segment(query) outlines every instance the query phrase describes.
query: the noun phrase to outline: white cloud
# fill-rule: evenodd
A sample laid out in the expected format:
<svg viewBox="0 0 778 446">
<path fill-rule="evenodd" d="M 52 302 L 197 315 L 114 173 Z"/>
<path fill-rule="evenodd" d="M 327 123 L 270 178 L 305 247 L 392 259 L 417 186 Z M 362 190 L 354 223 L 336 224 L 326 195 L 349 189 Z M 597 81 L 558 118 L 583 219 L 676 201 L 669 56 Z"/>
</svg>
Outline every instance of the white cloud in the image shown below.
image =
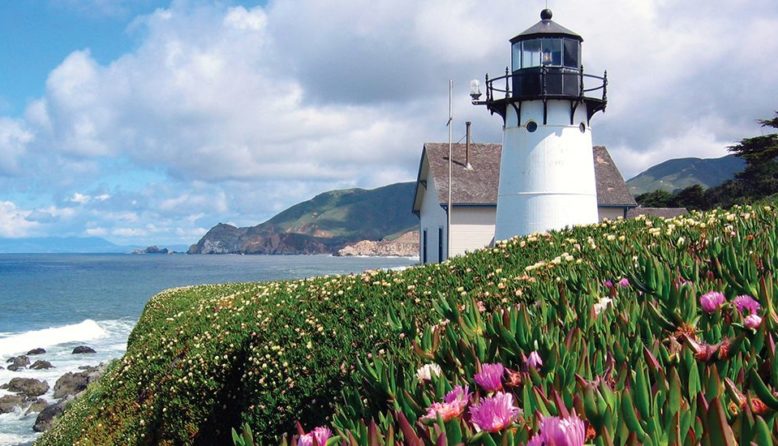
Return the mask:
<svg viewBox="0 0 778 446">
<path fill-rule="evenodd" d="M 105 228 L 97 226 L 98 227 L 88 227 L 85 229 L 85 233 L 87 236 L 94 237 L 103 237 L 109 234 L 109 231 Z"/>
<path fill-rule="evenodd" d="M 0 153 L 3 153 L 0 157 L 0 175 L 18 175 L 20 172 L 19 159 L 26 154 L 28 144 L 33 140 L 34 134 L 27 130 L 21 121 L 0 117 Z"/>
<path fill-rule="evenodd" d="M 15 203 L 8 201 L 0 201 L 0 237 L 5 237 L 16 238 L 30 235 L 38 226 L 38 223 L 27 219 L 31 211 L 18 208 Z"/>
<path fill-rule="evenodd" d="M 0 175 L 48 174 L 44 180 L 35 180 L 64 207 L 76 202 L 80 211 L 69 218 L 72 229 L 91 233 L 138 239 L 155 234 L 194 234 L 221 220 L 253 225 L 294 203 L 335 187 L 371 187 L 415 178 L 422 143 L 446 139 L 447 80 L 455 80 L 455 140 L 464 133 L 462 122 L 471 119 L 476 142 L 500 141 L 501 119 L 469 104 L 467 89 L 470 78 L 501 74 L 510 57 L 508 39 L 538 21 L 537 10 L 510 0 L 477 1 L 345 0 L 286 0 L 255 7 L 227 7 L 221 2 L 174 1 L 170 7 L 133 20 L 128 29 L 138 44 L 133 50 L 106 63 L 98 62 L 87 48 L 73 52 L 49 74 L 44 96 L 30 102 L 22 118 L 0 118 Z M 670 157 L 723 156 L 729 144 L 759 131 L 754 120 L 771 116 L 776 106 L 778 59 L 766 56 L 778 53 L 778 42 L 773 37 L 778 21 L 774 0 L 721 2 L 653 0 L 581 2 L 562 0 L 554 4 L 556 21 L 584 36 L 584 62 L 588 72 L 609 71 L 608 112 L 593 119 L 595 143 L 608 145 L 626 178 Z M 166 179 L 150 184 L 107 186 L 111 172 L 102 169 L 107 160 L 120 160 L 132 169 L 158 172 Z M 91 0 L 96 9 L 111 2 Z"/>
<path fill-rule="evenodd" d="M 87 203 L 91 200 L 90 196 L 75 192 L 69 199 L 68 201 L 79 204 L 83 204 Z"/>
</svg>

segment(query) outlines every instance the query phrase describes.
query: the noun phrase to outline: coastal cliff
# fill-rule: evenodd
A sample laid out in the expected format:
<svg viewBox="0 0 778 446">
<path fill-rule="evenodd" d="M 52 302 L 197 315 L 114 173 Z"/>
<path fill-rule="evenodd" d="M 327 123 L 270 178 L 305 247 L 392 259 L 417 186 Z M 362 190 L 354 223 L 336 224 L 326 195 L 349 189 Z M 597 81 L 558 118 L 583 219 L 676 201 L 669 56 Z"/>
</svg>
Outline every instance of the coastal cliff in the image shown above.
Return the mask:
<svg viewBox="0 0 778 446">
<path fill-rule="evenodd" d="M 365 240 L 352 244 L 346 246 L 338 251 L 336 255 L 343 256 L 386 256 L 409 257 L 419 256 L 419 231 L 409 231 L 394 239 L 375 241 Z"/>
<path fill-rule="evenodd" d="M 412 230 L 418 226 L 418 219 L 411 211 L 415 182 L 393 184 L 372 190 L 354 189 L 330 191 L 288 208 L 267 221 L 252 227 L 241 227 L 220 223 L 213 227 L 196 243 L 189 248 L 188 254 L 335 254 L 349 244 L 365 240 L 372 241 L 382 240 Z"/>
</svg>

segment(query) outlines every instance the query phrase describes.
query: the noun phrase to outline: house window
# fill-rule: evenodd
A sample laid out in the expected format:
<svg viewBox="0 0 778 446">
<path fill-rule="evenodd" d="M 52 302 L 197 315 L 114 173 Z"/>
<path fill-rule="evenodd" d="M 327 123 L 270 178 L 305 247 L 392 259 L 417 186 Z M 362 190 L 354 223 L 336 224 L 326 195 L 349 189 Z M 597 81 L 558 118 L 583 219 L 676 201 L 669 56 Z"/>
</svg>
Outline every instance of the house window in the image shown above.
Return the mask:
<svg viewBox="0 0 778 446">
<path fill-rule="evenodd" d="M 422 263 L 425 264 L 428 262 L 427 253 L 427 230 L 425 229 L 422 234 Z"/>
<path fill-rule="evenodd" d="M 443 257 L 443 228 L 439 228 L 438 233 L 438 261 L 441 262 L 444 260 Z"/>
</svg>

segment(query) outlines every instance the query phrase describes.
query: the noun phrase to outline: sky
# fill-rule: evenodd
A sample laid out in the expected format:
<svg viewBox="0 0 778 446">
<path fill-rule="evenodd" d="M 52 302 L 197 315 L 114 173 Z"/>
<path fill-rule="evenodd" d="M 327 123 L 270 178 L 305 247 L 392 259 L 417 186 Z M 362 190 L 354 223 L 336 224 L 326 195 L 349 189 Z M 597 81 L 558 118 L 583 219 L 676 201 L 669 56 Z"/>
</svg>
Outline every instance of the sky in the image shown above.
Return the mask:
<svg viewBox="0 0 778 446">
<path fill-rule="evenodd" d="M 537 22 L 546 0 L 306 0 L 237 1 L 223 0 L 25 0 L 0 3 L 0 237 L 96 236 L 127 245 L 192 244 L 217 222 L 253 226 L 294 204 L 327 190 L 356 187 L 369 188 L 415 179 L 423 143 L 447 141 L 448 80 L 454 81 L 454 140 L 464 137 L 465 121 L 472 121 L 474 142 L 501 142 L 501 119 L 469 103 L 469 80 L 503 73 L 510 60 L 509 39 Z M 625 179 L 671 157 L 721 157 L 739 139 L 764 133 L 756 119 L 772 117 L 778 106 L 778 3 L 771 0 L 549 0 L 555 21 L 583 36 L 583 62 L 587 72 L 608 72 L 608 110 L 592 118 L 593 143 L 607 146 Z"/>
</svg>

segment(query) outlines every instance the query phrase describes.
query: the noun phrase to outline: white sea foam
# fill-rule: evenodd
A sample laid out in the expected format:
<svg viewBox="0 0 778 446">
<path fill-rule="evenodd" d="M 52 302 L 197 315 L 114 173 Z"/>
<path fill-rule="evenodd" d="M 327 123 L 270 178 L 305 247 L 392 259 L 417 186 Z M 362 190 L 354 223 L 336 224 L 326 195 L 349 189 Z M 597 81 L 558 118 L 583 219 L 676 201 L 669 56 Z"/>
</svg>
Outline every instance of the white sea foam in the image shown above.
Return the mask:
<svg viewBox="0 0 778 446">
<path fill-rule="evenodd" d="M 7 356 L 17 354 L 24 353 L 34 348 L 40 347 L 44 348 L 60 344 L 75 342 L 86 342 L 107 337 L 108 333 L 98 323 L 91 319 L 87 319 L 77 324 L 67 325 L 63 326 L 12 334 L 0 338 L 0 356 Z"/>
<path fill-rule="evenodd" d="M 34 348 L 41 347 L 46 349 L 46 353 L 30 357 L 30 361 L 49 360 L 54 367 L 50 369 L 34 370 L 25 367 L 17 371 L 0 370 L 0 384 L 6 383 L 15 377 L 34 378 L 48 383 L 50 387 L 49 391 L 40 397 L 50 402 L 54 402 L 53 387 L 58 378 L 68 372 L 77 372 L 81 366 L 95 366 L 122 356 L 126 349 L 126 341 L 136 321 L 127 319 L 98 321 L 86 320 L 79 323 L 39 330 L 6 334 L 0 337 L 0 362 L 4 362 L 9 357 L 25 353 Z M 23 445 L 31 444 L 39 434 L 31 430 L 38 413 L 25 414 L 25 410 L 17 410 L 10 413 L 0 415 L 0 446 Z M 81 344 L 87 345 L 96 350 L 96 354 L 72 354 L 73 347 Z M 0 389 L 0 396 L 7 394 L 7 390 Z"/>
</svg>

